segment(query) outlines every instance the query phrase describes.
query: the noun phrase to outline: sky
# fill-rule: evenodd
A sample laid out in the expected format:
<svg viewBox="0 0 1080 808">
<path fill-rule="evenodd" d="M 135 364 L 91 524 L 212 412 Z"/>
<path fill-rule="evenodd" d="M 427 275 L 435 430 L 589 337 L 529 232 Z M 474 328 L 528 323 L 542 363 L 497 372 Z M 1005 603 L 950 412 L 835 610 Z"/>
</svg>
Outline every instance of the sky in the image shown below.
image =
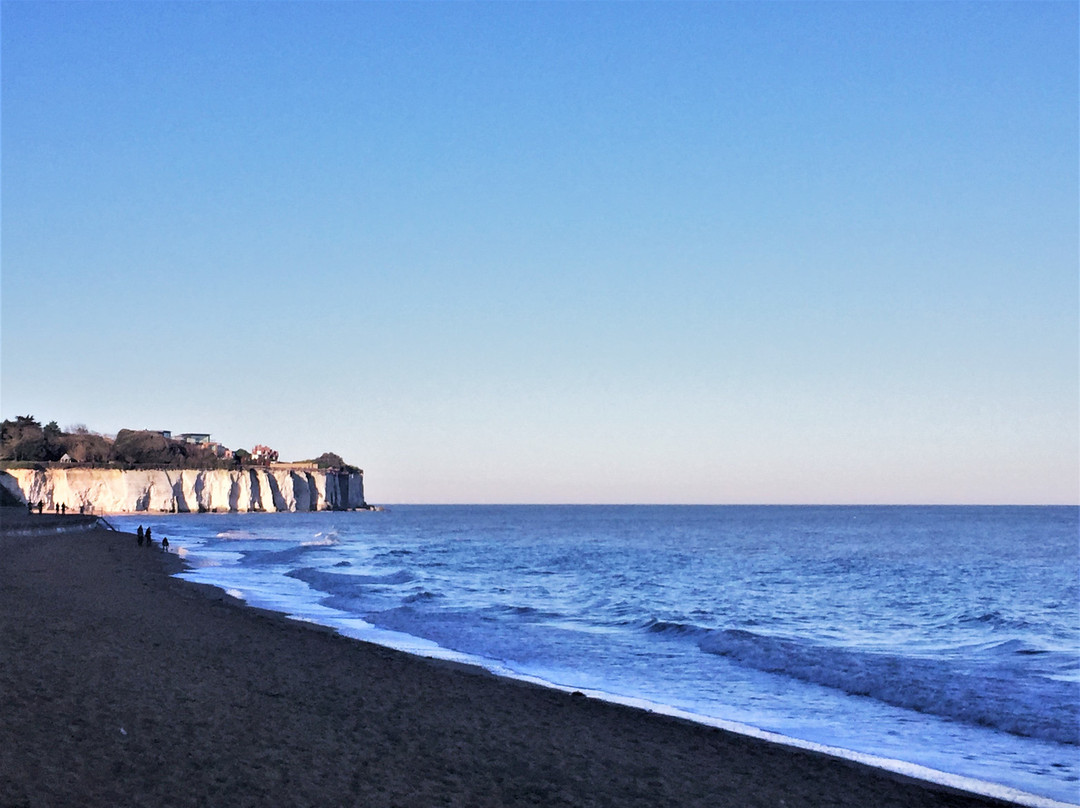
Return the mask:
<svg viewBox="0 0 1080 808">
<path fill-rule="evenodd" d="M 290 461 L 334 451 L 364 470 L 368 501 L 379 503 L 841 503 L 1076 504 L 1080 498 L 1080 252 L 1078 3 L 1059 3 L 700 3 L 4 2 L 0 6 L 0 411 L 112 434 L 125 427 L 208 433 L 233 449 L 267 443 Z"/>
</svg>

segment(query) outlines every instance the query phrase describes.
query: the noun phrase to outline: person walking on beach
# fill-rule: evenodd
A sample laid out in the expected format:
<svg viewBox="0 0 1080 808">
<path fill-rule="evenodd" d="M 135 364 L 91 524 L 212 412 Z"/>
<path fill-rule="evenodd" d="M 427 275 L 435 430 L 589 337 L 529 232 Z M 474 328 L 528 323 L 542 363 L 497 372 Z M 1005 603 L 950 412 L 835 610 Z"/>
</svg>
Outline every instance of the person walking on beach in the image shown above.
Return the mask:
<svg viewBox="0 0 1080 808">
<path fill-rule="evenodd" d="M 143 546 L 144 542 L 144 531 L 142 525 L 139 525 L 137 532 L 137 542 L 139 546 Z"/>
<path fill-rule="evenodd" d="M 146 546 L 152 546 L 151 528 L 148 526 L 145 532 L 145 536 Z"/>
<path fill-rule="evenodd" d="M 167 537 L 163 537 L 161 543 L 162 550 L 165 552 L 169 552 L 169 543 Z"/>
</svg>

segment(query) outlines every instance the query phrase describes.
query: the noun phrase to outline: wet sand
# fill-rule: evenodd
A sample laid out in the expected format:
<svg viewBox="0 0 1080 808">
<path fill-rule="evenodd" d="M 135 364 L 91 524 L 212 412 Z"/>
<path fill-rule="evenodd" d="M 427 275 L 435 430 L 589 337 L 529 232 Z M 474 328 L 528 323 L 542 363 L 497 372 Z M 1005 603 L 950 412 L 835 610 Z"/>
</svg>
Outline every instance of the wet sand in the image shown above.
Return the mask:
<svg viewBox="0 0 1080 808">
<path fill-rule="evenodd" d="M 642 806 L 897 807 L 1006 805 L 852 763 L 634 709 L 502 679 L 476 669 L 412 657 L 244 606 L 219 591 L 167 577 L 182 565 L 176 556 L 137 546 L 134 536 L 105 530 L 14 531 L 17 519 L 0 523 L 0 806 Z"/>
</svg>

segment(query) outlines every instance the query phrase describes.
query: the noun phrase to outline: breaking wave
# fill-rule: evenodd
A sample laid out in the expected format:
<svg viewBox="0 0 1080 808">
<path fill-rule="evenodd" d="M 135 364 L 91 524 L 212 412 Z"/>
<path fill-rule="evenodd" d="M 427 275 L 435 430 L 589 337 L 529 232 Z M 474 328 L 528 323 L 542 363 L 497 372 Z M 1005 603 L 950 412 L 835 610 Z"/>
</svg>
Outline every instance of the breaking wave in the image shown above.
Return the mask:
<svg viewBox="0 0 1080 808">
<path fill-rule="evenodd" d="M 215 538 L 227 541 L 234 540 L 249 540 L 258 538 L 258 535 L 250 531 L 235 529 L 218 532 Z"/>
<path fill-rule="evenodd" d="M 414 574 L 405 568 L 391 573 L 371 575 L 359 574 L 336 573 L 310 567 L 297 569 L 285 574 L 289 577 L 303 581 L 313 587 L 329 595 L 350 594 L 359 587 L 375 585 L 396 585 L 409 583 L 416 579 Z"/>
<path fill-rule="evenodd" d="M 1053 653 L 1031 648 L 1014 639 L 989 648 L 990 664 L 965 657 L 959 659 L 900 656 L 857 649 L 826 646 L 789 638 L 768 636 L 738 629 L 715 630 L 678 622 L 651 621 L 643 627 L 648 632 L 695 640 L 703 652 L 720 656 L 748 668 L 779 675 L 873 699 L 897 707 L 1011 733 L 1074 745 L 1080 744 L 1080 683 L 1041 676 L 1019 680 L 993 663 L 1013 653 L 1026 656 Z"/>
</svg>

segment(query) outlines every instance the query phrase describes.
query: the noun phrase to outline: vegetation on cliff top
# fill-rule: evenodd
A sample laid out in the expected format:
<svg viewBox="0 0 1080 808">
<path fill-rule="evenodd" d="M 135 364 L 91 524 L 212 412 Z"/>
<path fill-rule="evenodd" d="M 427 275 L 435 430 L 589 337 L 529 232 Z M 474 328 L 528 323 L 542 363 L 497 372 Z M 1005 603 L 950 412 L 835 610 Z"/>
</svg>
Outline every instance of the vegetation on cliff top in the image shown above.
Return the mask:
<svg viewBox="0 0 1080 808">
<path fill-rule="evenodd" d="M 81 466 L 119 468 L 235 469 L 258 464 L 246 450 L 240 449 L 224 457 L 205 444 L 196 444 L 169 438 L 157 431 L 122 429 L 112 438 L 90 431 L 83 425 L 71 427 L 65 433 L 54 420 L 43 426 L 31 415 L 4 420 L 0 426 L 0 463 L 7 466 L 44 464 L 64 460 Z M 328 452 L 309 462 L 321 469 L 333 468 L 353 472 L 360 470 L 346 463 L 339 455 Z"/>
</svg>

